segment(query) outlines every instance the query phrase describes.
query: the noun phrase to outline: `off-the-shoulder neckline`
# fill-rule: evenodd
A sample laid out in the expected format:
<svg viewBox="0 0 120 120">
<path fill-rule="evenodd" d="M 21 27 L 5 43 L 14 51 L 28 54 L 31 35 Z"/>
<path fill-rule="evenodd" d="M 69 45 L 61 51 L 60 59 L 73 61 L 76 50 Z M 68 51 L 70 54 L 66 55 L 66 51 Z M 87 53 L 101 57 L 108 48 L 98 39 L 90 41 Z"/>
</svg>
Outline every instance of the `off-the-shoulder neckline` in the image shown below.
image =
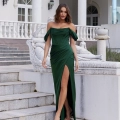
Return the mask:
<svg viewBox="0 0 120 120">
<path fill-rule="evenodd" d="M 56 28 L 52 27 L 48 30 L 53 29 L 59 30 L 64 29 L 68 29 L 75 33 L 76 33 L 76 32 L 72 30 L 72 29 L 68 27 L 62 28 Z"/>
<path fill-rule="evenodd" d="M 51 27 L 51 29 L 71 29 L 69 27 L 61 28 L 57 28 Z"/>
</svg>

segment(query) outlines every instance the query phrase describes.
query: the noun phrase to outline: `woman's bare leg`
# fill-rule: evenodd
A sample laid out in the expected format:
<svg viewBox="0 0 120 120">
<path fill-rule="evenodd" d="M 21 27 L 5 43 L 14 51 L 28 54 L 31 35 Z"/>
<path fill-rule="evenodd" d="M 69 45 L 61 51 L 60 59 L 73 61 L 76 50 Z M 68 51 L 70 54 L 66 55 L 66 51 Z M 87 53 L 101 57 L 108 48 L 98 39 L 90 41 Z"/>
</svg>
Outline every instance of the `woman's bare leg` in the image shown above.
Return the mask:
<svg viewBox="0 0 120 120">
<path fill-rule="evenodd" d="M 58 103 L 58 109 L 56 113 L 55 118 L 54 120 L 60 120 L 60 116 L 63 105 L 64 105 L 67 94 L 67 87 L 69 75 L 69 70 L 67 66 L 65 65 L 63 73 L 61 82 L 61 86 L 59 98 Z"/>
<path fill-rule="evenodd" d="M 67 96 L 65 102 L 66 114 L 66 119 L 64 120 L 70 120 L 70 113 L 72 110 L 69 105 L 68 102 Z"/>
</svg>

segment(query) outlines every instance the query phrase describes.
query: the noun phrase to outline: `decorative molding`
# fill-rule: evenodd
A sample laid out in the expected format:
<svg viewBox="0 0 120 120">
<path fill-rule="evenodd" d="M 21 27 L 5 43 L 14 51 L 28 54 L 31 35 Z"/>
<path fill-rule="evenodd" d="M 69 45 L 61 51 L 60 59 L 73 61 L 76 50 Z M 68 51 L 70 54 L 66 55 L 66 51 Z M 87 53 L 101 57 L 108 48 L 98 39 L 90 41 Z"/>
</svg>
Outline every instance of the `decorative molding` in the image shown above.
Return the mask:
<svg viewBox="0 0 120 120">
<path fill-rule="evenodd" d="M 14 2 L 13 6 L 16 8 L 18 5 L 18 0 L 14 0 Z"/>
<path fill-rule="evenodd" d="M 91 2 L 89 2 L 88 7 L 93 5 L 94 6 L 97 8 L 98 12 L 98 16 L 99 18 L 101 13 L 100 12 L 100 7 L 99 6 L 95 1 L 91 0 Z"/>
</svg>

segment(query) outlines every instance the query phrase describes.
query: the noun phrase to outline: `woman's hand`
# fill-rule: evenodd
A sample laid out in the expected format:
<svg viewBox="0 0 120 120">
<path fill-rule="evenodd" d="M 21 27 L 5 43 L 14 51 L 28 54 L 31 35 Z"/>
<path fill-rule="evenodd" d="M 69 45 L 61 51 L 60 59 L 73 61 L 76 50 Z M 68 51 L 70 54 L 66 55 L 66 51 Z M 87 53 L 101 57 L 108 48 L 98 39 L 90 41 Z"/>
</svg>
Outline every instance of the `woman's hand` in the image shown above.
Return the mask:
<svg viewBox="0 0 120 120">
<path fill-rule="evenodd" d="M 42 66 L 45 68 L 47 68 L 46 63 L 46 58 L 43 58 L 42 62 Z"/>
<path fill-rule="evenodd" d="M 75 63 L 75 72 L 78 71 L 79 67 L 79 64 L 77 60 Z"/>
</svg>

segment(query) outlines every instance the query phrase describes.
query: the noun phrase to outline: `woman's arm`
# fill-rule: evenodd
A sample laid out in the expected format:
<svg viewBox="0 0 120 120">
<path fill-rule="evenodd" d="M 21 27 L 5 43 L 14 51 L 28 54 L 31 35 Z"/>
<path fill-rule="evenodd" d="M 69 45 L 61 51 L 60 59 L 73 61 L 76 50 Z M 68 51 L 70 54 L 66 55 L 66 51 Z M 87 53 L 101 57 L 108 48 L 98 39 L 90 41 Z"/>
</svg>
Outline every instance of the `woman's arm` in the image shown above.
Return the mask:
<svg viewBox="0 0 120 120">
<path fill-rule="evenodd" d="M 45 69 L 47 67 L 46 64 L 46 60 L 49 50 L 51 42 L 51 38 L 50 35 L 49 35 L 45 43 L 44 52 L 44 57 L 43 58 L 42 65 Z M 47 25 L 47 32 L 49 30 L 51 26 L 51 22 L 50 21 Z"/>
<path fill-rule="evenodd" d="M 49 35 L 45 43 L 44 52 L 44 58 L 47 58 L 48 52 L 50 47 L 51 39 L 50 35 Z M 48 23 L 47 26 L 47 32 L 50 28 L 51 23 Z"/>
<path fill-rule="evenodd" d="M 70 39 L 70 45 L 74 53 L 75 60 L 76 62 L 76 66 L 75 64 L 76 68 L 75 71 L 77 71 L 79 66 L 78 63 L 77 52 L 75 44 L 76 44 L 76 40 L 75 42 L 74 40 L 71 36 Z M 74 24 L 71 24 L 70 27 L 70 29 L 74 31 L 75 33 L 76 31 Z"/>
</svg>

